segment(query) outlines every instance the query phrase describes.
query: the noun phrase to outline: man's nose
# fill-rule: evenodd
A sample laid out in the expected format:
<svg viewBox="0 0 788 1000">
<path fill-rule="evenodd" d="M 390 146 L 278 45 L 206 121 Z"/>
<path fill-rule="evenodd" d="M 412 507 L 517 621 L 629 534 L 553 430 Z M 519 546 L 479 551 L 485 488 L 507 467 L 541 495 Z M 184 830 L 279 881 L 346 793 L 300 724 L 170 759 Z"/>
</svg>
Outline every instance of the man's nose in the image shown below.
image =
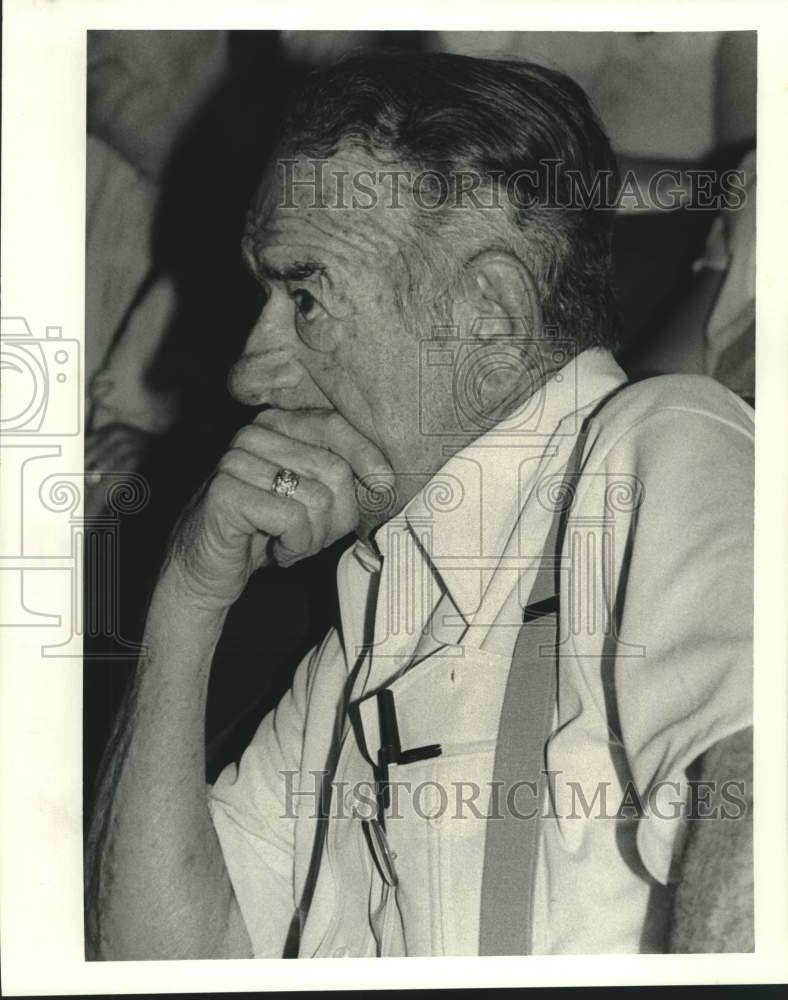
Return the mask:
<svg viewBox="0 0 788 1000">
<path fill-rule="evenodd" d="M 228 378 L 228 388 L 233 397 L 242 404 L 256 406 L 271 402 L 271 395 L 275 390 L 297 387 L 305 375 L 305 370 L 296 356 L 296 343 L 278 324 L 261 316 L 252 330 L 244 346 L 241 356 L 231 369 Z"/>
</svg>

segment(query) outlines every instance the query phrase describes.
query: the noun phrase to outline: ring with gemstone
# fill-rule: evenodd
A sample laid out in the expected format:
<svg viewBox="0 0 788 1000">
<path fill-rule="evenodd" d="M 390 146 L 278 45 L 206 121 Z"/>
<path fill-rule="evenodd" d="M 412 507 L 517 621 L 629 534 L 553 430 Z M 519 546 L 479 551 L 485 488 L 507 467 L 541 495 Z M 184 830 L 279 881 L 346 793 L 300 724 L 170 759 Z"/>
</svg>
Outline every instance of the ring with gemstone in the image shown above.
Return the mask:
<svg viewBox="0 0 788 1000">
<path fill-rule="evenodd" d="M 300 481 L 298 474 L 290 469 L 283 468 L 278 471 L 274 477 L 272 485 L 272 491 L 276 496 L 289 497 L 295 493 Z"/>
</svg>

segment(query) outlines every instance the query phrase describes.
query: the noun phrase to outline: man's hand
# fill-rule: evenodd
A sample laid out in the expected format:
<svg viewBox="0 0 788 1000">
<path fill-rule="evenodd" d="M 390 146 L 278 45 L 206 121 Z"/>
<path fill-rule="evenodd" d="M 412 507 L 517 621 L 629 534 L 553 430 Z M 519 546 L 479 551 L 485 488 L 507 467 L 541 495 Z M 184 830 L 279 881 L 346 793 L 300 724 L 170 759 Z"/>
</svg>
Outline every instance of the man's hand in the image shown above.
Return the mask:
<svg viewBox="0 0 788 1000">
<path fill-rule="evenodd" d="M 392 471 L 379 449 L 359 433 L 335 410 L 284 411 L 271 409 L 263 412 L 238 432 L 214 473 L 190 504 L 176 528 L 167 565 L 175 568 L 193 603 L 210 610 L 229 607 L 239 597 L 252 572 L 273 562 L 285 567 L 314 554 L 355 529 L 360 521 L 355 481 L 390 476 Z M 295 471 L 301 479 L 293 497 L 280 497 L 272 493 L 273 478 L 282 467 Z"/>
<path fill-rule="evenodd" d="M 144 654 L 125 700 L 106 753 L 87 849 L 87 951 L 90 957 L 118 959 L 251 957 L 252 947 L 226 868 L 205 795 L 205 709 L 212 658 L 228 609 L 240 593 L 252 571 L 273 561 L 285 566 L 313 554 L 354 529 L 360 519 L 354 477 L 365 480 L 392 472 L 380 451 L 333 411 L 273 411 L 262 414 L 238 433 L 215 472 L 186 511 L 176 529 L 169 558 L 151 600 L 143 641 Z M 280 468 L 294 469 L 301 478 L 296 493 L 288 499 L 271 494 L 273 478 Z M 273 912 L 272 921 L 277 928 L 291 913 Z"/>
</svg>

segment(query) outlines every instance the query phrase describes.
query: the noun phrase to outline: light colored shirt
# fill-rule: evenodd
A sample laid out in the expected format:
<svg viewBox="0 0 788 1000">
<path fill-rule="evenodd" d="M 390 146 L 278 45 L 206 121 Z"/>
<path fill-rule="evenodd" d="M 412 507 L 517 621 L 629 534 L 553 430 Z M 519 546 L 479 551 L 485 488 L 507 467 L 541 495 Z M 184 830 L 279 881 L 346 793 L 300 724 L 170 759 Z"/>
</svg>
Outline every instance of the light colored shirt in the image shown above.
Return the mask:
<svg viewBox="0 0 788 1000">
<path fill-rule="evenodd" d="M 687 768 L 708 746 L 751 724 L 753 425 L 751 408 L 715 382 L 702 376 L 664 376 L 631 386 L 609 352 L 593 348 L 568 363 L 517 413 L 453 454 L 421 493 L 374 535 L 378 553 L 359 541 L 342 555 L 337 572 L 342 624 L 300 663 L 289 692 L 261 724 L 239 765 L 229 765 L 209 790 L 209 807 L 256 957 L 280 956 L 308 875 L 318 826 L 323 830 L 314 892 L 300 940 L 300 957 L 477 954 L 486 819 L 500 712 L 511 655 L 555 507 L 571 500 L 559 558 L 560 601 L 556 699 L 545 759 L 551 785 L 540 833 L 534 904 L 534 953 L 633 953 L 663 950 L 670 890 L 686 826 Z M 403 750 L 440 743 L 441 755 L 390 767 L 393 797 L 385 827 L 399 882 L 395 890 L 382 879 L 363 830 L 380 736 L 374 692 L 385 685 L 393 691 Z M 316 797 L 320 771 L 334 779 L 327 823 L 318 825 Z M 525 789 L 515 805 L 526 812 L 532 804 Z"/>
</svg>

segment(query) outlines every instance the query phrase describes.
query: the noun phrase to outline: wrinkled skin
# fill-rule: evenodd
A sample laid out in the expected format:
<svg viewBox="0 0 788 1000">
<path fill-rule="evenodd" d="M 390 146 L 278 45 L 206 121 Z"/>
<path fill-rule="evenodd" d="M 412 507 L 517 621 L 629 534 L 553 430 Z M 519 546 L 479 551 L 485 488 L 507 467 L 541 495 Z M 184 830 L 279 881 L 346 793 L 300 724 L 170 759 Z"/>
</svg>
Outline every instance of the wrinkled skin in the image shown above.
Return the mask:
<svg viewBox="0 0 788 1000">
<path fill-rule="evenodd" d="M 299 186 L 289 208 L 280 172 L 271 167 L 249 212 L 243 244 L 244 257 L 263 290 L 264 305 L 227 383 L 235 398 L 250 406 L 270 405 L 237 435 L 214 475 L 184 515 L 171 554 L 189 589 L 208 605 L 233 603 L 252 571 L 273 561 L 288 566 L 353 531 L 366 538 L 380 522 L 379 505 L 364 502 L 375 483 L 396 484 L 399 509 L 443 462 L 440 441 L 419 432 L 419 336 L 427 331 L 409 327 L 397 300 L 397 282 L 404 270 L 399 251 L 411 234 L 409 214 L 382 199 L 373 210 L 312 208 L 318 198 L 329 204 L 337 196 L 334 170 L 357 170 L 370 164 L 352 156 L 335 160 L 319 187 Z M 272 496 L 272 478 L 281 466 L 295 470 L 302 479 L 293 498 Z M 312 165 L 300 163 L 299 180 L 316 179 Z M 449 397 L 432 402 L 438 409 L 452 406 Z"/>
<path fill-rule="evenodd" d="M 454 390 L 449 377 L 426 400 L 420 397 L 420 341 L 434 335 L 439 282 L 415 233 L 411 208 L 392 178 L 378 179 L 373 207 L 335 207 L 341 199 L 337 177 L 372 166 L 365 156 L 352 150 L 337 156 L 319 172 L 312 161 L 298 160 L 289 185 L 282 167 L 271 166 L 248 215 L 242 250 L 250 270 L 263 289 L 265 303 L 228 381 L 230 391 L 242 404 L 271 406 L 237 436 L 214 477 L 187 513 L 173 551 L 186 580 L 205 601 L 232 602 L 251 572 L 274 559 L 283 566 L 308 556 L 353 530 L 366 539 L 384 519 L 397 512 L 446 461 L 445 440 L 439 430 L 454 426 Z M 468 264 L 454 286 L 447 317 L 458 331 L 467 331 L 478 316 L 527 316 L 531 307 L 521 265 L 504 254 L 481 253 L 474 261 L 471 245 Z M 302 476 L 295 496 L 283 499 L 270 494 L 272 476 L 283 466 Z M 493 408 L 512 398 L 512 371 L 491 378 Z M 382 505 L 374 485 L 384 486 L 394 501 Z M 428 293 L 416 300 L 415 284 Z M 423 433 L 424 422 L 440 433 Z"/>
</svg>

